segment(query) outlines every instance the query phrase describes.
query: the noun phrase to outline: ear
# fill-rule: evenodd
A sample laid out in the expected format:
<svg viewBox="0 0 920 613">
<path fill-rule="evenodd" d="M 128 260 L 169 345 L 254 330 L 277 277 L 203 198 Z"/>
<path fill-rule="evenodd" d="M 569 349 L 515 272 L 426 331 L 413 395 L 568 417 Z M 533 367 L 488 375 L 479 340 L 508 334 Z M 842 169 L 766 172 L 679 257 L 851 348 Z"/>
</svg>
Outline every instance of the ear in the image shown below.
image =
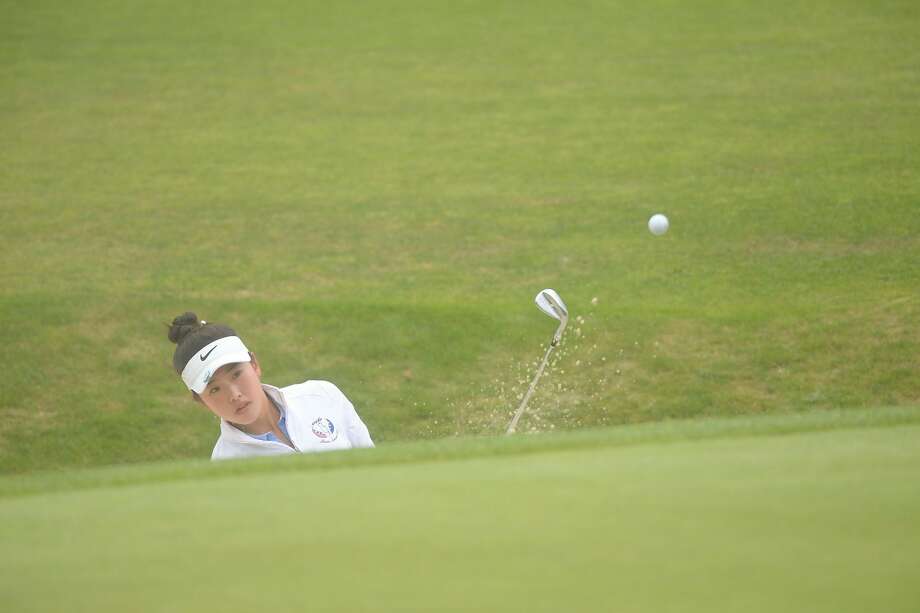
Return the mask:
<svg viewBox="0 0 920 613">
<path fill-rule="evenodd" d="M 260 365 L 254 353 L 250 352 L 251 364 L 254 371 L 261 380 L 261 376 L 262 378 L 262 373 Z"/>
</svg>

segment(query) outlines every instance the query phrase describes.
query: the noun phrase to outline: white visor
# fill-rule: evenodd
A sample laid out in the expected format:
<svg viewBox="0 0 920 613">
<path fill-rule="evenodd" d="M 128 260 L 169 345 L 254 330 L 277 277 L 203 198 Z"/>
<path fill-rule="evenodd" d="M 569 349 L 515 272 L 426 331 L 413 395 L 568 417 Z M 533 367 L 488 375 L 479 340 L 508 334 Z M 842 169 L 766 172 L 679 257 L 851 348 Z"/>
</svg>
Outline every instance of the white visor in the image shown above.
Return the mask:
<svg viewBox="0 0 920 613">
<path fill-rule="evenodd" d="M 188 362 L 182 372 L 182 379 L 189 389 L 199 394 L 203 392 L 216 371 L 222 366 L 234 363 L 251 362 L 251 354 L 238 336 L 228 336 L 217 340 L 207 345 L 197 352 Z"/>
</svg>

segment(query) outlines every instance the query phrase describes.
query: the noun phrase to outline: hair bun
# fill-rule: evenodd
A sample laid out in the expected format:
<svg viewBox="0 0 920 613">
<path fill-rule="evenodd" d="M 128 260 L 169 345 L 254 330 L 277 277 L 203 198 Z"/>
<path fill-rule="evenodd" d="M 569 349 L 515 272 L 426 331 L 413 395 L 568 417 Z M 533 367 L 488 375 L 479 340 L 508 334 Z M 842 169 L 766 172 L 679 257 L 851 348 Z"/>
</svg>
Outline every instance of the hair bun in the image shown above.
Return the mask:
<svg viewBox="0 0 920 613">
<path fill-rule="evenodd" d="M 175 318 L 170 326 L 168 333 L 168 337 L 170 341 L 178 345 L 186 336 L 202 327 L 202 323 L 194 312 L 187 312 Z"/>
</svg>

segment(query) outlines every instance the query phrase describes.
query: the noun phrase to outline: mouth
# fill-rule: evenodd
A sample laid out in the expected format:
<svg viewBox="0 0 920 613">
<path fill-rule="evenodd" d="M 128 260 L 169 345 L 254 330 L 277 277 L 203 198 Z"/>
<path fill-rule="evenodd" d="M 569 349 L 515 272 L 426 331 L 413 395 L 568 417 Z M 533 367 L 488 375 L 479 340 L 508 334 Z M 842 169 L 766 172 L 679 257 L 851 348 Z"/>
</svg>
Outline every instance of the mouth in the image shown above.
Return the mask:
<svg viewBox="0 0 920 613">
<path fill-rule="evenodd" d="M 251 405 L 251 401 L 247 402 L 236 409 L 235 414 L 239 415 L 245 411 Z"/>
</svg>

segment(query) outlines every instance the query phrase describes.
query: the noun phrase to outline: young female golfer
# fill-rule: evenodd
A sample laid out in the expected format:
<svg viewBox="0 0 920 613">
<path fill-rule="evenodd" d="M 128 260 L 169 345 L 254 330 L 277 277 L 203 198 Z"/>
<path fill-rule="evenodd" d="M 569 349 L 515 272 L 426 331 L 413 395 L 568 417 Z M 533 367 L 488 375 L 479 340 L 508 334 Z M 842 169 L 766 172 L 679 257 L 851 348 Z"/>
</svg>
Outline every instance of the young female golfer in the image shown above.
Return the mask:
<svg viewBox="0 0 920 613">
<path fill-rule="evenodd" d="M 186 313 L 174 319 L 168 334 L 170 340 L 177 344 L 172 363 L 194 398 L 220 418 L 220 436 L 213 450 L 212 459 L 223 459 L 374 446 L 366 427 L 345 395 L 333 383 L 313 380 L 279 389 L 261 382 L 262 371 L 256 358 L 230 327 L 203 322 L 193 313 Z"/>
</svg>

